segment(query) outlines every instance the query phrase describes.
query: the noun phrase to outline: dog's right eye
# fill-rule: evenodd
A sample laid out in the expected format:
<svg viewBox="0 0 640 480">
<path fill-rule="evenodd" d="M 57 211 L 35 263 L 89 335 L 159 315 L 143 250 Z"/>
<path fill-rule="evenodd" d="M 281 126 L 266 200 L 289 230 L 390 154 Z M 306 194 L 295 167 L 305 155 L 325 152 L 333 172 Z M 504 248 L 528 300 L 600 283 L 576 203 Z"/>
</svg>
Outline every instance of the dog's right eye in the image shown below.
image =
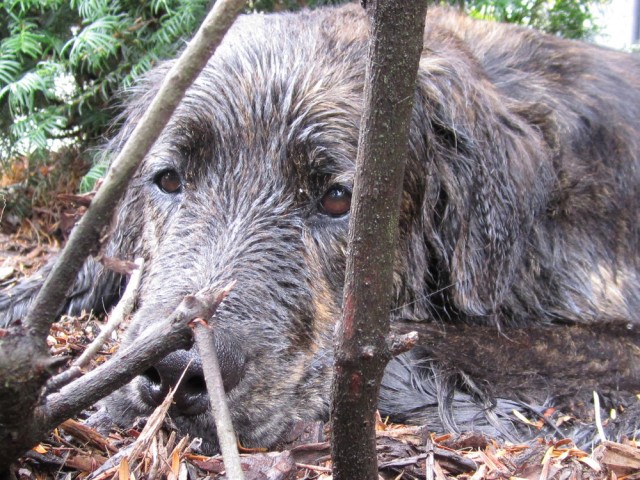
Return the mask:
<svg viewBox="0 0 640 480">
<path fill-rule="evenodd" d="M 182 180 L 178 173 L 174 170 L 165 170 L 157 175 L 155 179 L 156 185 L 165 193 L 172 194 L 176 194 L 181 192 L 182 186 Z"/>
<path fill-rule="evenodd" d="M 342 185 L 336 184 L 329 188 L 321 200 L 320 205 L 323 212 L 333 217 L 339 217 L 344 215 L 349 212 L 351 204 L 351 193 L 350 189 Z"/>
</svg>

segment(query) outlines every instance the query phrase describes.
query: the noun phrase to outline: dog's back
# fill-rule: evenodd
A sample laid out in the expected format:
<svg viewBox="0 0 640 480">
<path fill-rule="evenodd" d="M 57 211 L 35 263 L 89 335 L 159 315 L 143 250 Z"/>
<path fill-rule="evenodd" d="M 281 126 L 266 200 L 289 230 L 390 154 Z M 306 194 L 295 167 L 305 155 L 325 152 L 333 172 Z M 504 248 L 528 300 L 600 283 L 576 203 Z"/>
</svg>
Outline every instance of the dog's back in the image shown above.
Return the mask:
<svg viewBox="0 0 640 480">
<path fill-rule="evenodd" d="M 552 36 L 519 27 L 471 20 L 447 10 L 432 9 L 429 16 L 422 67 L 422 88 L 437 98 L 430 110 L 436 113 L 443 104 L 457 152 L 465 155 L 464 149 L 490 151 L 492 143 L 508 142 L 493 155 L 501 161 L 483 160 L 488 169 L 474 173 L 497 177 L 495 183 L 476 180 L 476 187 L 487 191 L 474 199 L 488 210 L 486 219 L 484 241 L 477 244 L 477 249 L 498 248 L 500 243 L 511 243 L 511 252 L 497 253 L 492 270 L 501 265 L 508 275 L 504 289 L 493 294 L 499 311 L 479 307 L 479 314 L 495 314 L 508 323 L 571 321 L 579 323 L 626 322 L 637 326 L 640 301 L 638 286 L 640 171 L 640 57 Z M 522 242 L 509 239 L 509 233 L 528 213 L 509 215 L 504 209 L 530 209 L 532 222 L 522 230 Z M 503 210 L 494 208 L 496 197 L 490 195 L 492 190 L 513 193 L 513 198 L 504 198 Z M 481 286 L 476 282 L 475 288 L 469 288 L 471 295 L 460 295 L 460 304 L 471 302 Z M 517 265 L 499 260 L 511 254 Z M 470 224 L 484 216 L 479 211 L 469 220 Z M 511 152 L 508 143 L 524 146 Z M 446 77 L 443 88 L 439 76 Z M 435 165 L 443 161 L 435 156 Z"/>
</svg>

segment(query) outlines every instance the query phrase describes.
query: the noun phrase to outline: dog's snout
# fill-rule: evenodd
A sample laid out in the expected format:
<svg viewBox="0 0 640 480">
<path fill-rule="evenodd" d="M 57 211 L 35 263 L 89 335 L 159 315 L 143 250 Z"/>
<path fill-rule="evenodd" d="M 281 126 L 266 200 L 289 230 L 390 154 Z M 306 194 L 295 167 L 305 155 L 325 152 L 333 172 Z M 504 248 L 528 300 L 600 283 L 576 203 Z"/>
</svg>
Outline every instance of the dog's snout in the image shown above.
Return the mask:
<svg viewBox="0 0 640 480">
<path fill-rule="evenodd" d="M 184 372 L 184 377 L 178 386 L 174 394 L 174 402 L 173 411 L 179 415 L 195 415 L 205 412 L 208 406 L 207 391 L 201 363 L 197 355 L 191 351 L 180 350 L 170 354 L 154 366 L 148 369 L 140 376 L 139 383 L 141 398 L 150 405 L 155 407 L 162 403 L 170 388 L 175 388 Z"/>
<path fill-rule="evenodd" d="M 175 391 L 172 408 L 173 413 L 180 416 L 186 416 L 197 415 L 205 412 L 209 405 L 207 390 L 201 359 L 195 349 L 189 350 L 178 350 L 168 355 L 156 365 L 148 369 L 139 377 L 138 386 L 142 400 L 149 405 L 155 407 L 161 404 L 165 398 L 170 388 L 174 388 L 180 382 Z M 235 354 L 232 349 L 217 347 L 220 366 L 225 391 L 229 392 L 238 384 L 242 377 L 242 365 L 240 361 L 240 355 Z"/>
</svg>

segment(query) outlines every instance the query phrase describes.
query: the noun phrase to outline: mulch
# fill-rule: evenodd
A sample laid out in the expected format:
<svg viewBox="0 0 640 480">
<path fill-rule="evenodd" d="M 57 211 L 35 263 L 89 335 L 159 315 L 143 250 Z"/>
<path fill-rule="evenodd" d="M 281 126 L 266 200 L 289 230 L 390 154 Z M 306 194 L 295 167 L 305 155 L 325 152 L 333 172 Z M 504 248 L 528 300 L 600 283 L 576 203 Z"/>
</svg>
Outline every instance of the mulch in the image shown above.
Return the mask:
<svg viewBox="0 0 640 480">
<path fill-rule="evenodd" d="M 604 442 L 590 453 L 576 447 L 570 439 L 553 442 L 540 439 L 521 445 L 502 443 L 472 432 L 462 435 L 437 436 L 429 432 L 428 427 L 389 424 L 379 420 L 377 427 L 379 479 L 469 479 L 509 479 L 513 480 L 582 479 L 640 480 L 640 440 L 629 440 L 624 443 Z M 224 464 L 220 456 L 204 456 L 197 453 L 198 439 L 179 437 L 171 427 L 171 420 L 160 421 L 150 433 L 141 426 L 124 431 L 99 432 L 83 423 L 84 418 L 68 419 L 24 456 L 12 469 L 17 479 L 122 479 L 159 478 L 176 479 L 226 478 Z M 329 427 L 318 422 L 299 423 L 293 428 L 289 439 L 273 451 L 241 449 L 241 460 L 246 479 L 290 480 L 295 479 L 332 479 L 329 436 Z M 55 240 L 23 230 L 13 234 L 0 234 L 0 288 L 5 288 L 38 269 L 60 248 Z M 89 315 L 78 317 L 64 317 L 53 326 L 47 341 L 52 354 L 66 357 L 71 361 L 80 354 L 98 333 L 104 319 Z M 105 361 L 117 348 L 120 332 L 116 333 L 92 361 L 92 368 Z"/>
</svg>

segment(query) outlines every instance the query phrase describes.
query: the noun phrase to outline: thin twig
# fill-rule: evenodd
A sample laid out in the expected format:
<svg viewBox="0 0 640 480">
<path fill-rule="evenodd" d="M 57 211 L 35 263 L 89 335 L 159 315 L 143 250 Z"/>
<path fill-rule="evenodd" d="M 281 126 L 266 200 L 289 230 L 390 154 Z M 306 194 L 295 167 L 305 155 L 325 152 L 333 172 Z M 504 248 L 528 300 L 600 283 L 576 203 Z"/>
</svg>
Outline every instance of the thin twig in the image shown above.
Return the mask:
<svg viewBox="0 0 640 480">
<path fill-rule="evenodd" d="M 211 318 L 225 294 L 215 291 L 208 290 L 186 296 L 173 313 L 126 348 L 117 352 L 109 361 L 62 388 L 59 392 L 48 396 L 43 404 L 36 409 L 35 415 L 48 429 L 56 426 L 62 421 L 94 403 L 125 384 L 174 350 L 191 348 L 193 337 L 189 322 L 197 318 Z"/>
<path fill-rule="evenodd" d="M 178 381 L 174 387 L 170 388 L 164 400 L 154 411 L 149 417 L 140 435 L 136 440 L 132 448 L 126 458 L 128 458 L 128 465 L 131 466 L 137 461 L 139 456 L 144 452 L 149 450 L 149 446 L 161 427 L 172 403 L 175 393 L 178 389 L 191 363 L 189 362 L 182 373 Z M 133 470 L 135 473 L 140 467 L 144 458 L 142 458 Z"/>
<path fill-rule="evenodd" d="M 215 346 L 215 334 L 208 322 L 210 316 L 193 321 L 195 342 L 201 359 L 213 417 L 228 479 L 240 480 L 244 478 L 237 446 L 237 438 L 232 424 L 230 412 L 228 407 Z M 235 280 L 221 290 L 220 295 L 225 298 L 235 285 Z"/>
<path fill-rule="evenodd" d="M 134 262 L 138 267 L 132 272 L 124 293 L 120 300 L 109 316 L 108 321 L 99 334 L 78 359 L 72 365 L 83 369 L 98 352 L 114 331 L 122 322 L 126 316 L 130 314 L 133 308 L 145 261 L 141 258 L 137 258 Z"/>
<path fill-rule="evenodd" d="M 68 369 L 57 375 L 49 380 L 45 388 L 45 394 L 53 393 L 65 385 L 82 375 L 82 370 L 99 351 L 114 331 L 121 324 L 125 317 L 131 313 L 140 281 L 144 262 L 142 258 L 138 258 L 134 263 L 138 266 L 132 273 L 124 293 L 121 299 L 108 317 L 108 321 L 101 330 L 99 334 L 85 350 L 80 357 L 76 359 Z"/>
<path fill-rule="evenodd" d="M 24 321 L 24 325 L 44 341 L 52 324 L 61 310 L 68 292 L 86 258 L 103 240 L 114 209 L 142 160 L 158 138 L 189 87 L 197 77 L 246 3 L 246 0 L 217 0 L 200 28 L 164 79 L 154 99 L 111 166 L 103 183 L 97 192 L 89 208 L 72 233 L 65 247 L 37 296 Z"/>
</svg>

